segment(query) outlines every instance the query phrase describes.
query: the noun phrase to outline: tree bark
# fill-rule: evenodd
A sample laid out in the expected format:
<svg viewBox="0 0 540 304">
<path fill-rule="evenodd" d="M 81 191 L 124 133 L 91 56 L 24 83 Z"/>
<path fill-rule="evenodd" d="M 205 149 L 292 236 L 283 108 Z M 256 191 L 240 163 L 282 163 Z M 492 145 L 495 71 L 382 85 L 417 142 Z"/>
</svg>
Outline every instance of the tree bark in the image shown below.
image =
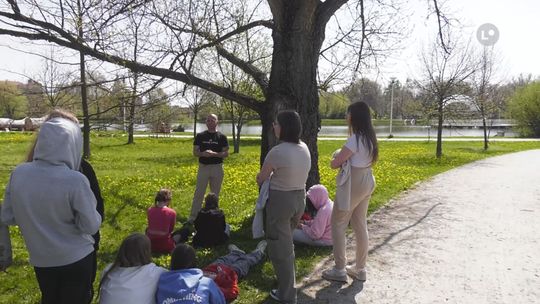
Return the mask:
<svg viewBox="0 0 540 304">
<path fill-rule="evenodd" d="M 318 11 L 319 1 L 283 1 L 280 8 L 273 11 L 275 24 L 272 36 L 274 44 L 271 72 L 267 97 L 266 109 L 259 113 L 263 128 L 262 133 L 261 164 L 270 148 L 276 144 L 276 139 L 273 133 L 272 124 L 278 112 L 282 110 L 291 109 L 298 112 L 302 120 L 302 131 L 301 138 L 307 145 L 311 154 L 311 168 L 307 182 L 306 187 L 319 183 L 317 136 L 320 126 L 319 101 L 316 74 L 320 49 L 324 40 L 324 29 L 326 24 L 325 20 L 319 20 Z"/>
</svg>

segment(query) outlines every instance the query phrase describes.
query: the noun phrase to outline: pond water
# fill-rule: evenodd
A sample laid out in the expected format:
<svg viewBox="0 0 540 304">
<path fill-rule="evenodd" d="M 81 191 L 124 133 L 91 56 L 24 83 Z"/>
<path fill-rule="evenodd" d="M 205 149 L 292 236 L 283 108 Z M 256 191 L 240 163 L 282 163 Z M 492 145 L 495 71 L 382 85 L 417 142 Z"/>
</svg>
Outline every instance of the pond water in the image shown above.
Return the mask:
<svg viewBox="0 0 540 304">
<path fill-rule="evenodd" d="M 392 131 L 392 135 L 399 137 L 436 137 L 437 129 L 429 126 L 393 126 Z M 481 136 L 483 136 L 483 130 L 480 128 L 443 128 L 443 137 Z M 329 136 L 345 136 L 348 134 L 348 130 L 347 126 L 323 126 L 318 135 Z M 242 135 L 261 135 L 262 126 L 244 126 L 242 129 Z M 378 137 L 386 137 L 390 134 L 389 126 L 375 126 L 375 131 Z M 499 131 L 504 130 L 504 137 L 513 137 L 515 134 L 510 127 L 505 129 L 491 129 L 489 136 L 494 136 Z M 219 125 L 219 130 L 228 135 L 232 134 L 231 123 L 224 123 Z M 205 124 L 197 123 L 197 132 L 202 131 L 206 129 Z M 190 126 L 186 126 L 186 132 L 192 132 L 194 127 Z"/>
</svg>

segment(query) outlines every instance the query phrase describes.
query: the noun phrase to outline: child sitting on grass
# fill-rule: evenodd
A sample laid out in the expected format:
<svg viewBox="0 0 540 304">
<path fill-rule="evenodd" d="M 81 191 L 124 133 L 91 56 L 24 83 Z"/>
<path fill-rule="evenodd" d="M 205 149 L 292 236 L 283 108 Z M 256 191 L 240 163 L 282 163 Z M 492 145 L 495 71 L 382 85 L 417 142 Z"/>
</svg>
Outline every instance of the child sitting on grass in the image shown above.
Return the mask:
<svg viewBox="0 0 540 304">
<path fill-rule="evenodd" d="M 314 185 L 306 192 L 306 197 L 313 205 L 316 210 L 316 214 L 312 219 L 306 220 L 301 220 L 297 227 L 293 232 L 293 239 L 295 243 L 300 243 L 315 246 L 332 246 L 333 242 L 332 241 L 331 216 L 333 208 L 333 201 L 329 199 L 329 195 L 325 186 L 318 184 L 319 185 Z"/>
<path fill-rule="evenodd" d="M 172 193 L 170 189 L 162 188 L 156 193 L 154 206 L 150 207 L 147 211 L 148 226 L 146 230 L 146 234 L 151 242 L 151 249 L 153 253 L 170 253 L 174 249 L 175 245 L 172 235 L 176 220 L 176 213 L 174 209 L 168 207 L 172 199 Z"/>
<path fill-rule="evenodd" d="M 213 280 L 207 277 L 203 276 L 203 270 L 196 268 L 196 256 L 195 251 L 191 246 L 184 244 L 180 244 L 172 252 L 170 270 L 160 275 L 156 295 L 157 303 L 190 303 L 213 304 L 225 304 L 226 301 L 222 292 Z"/>
<path fill-rule="evenodd" d="M 167 270 L 152 263 L 150 244 L 148 237 L 140 233 L 134 233 L 125 238 L 121 244 L 115 259 L 113 263 L 106 266 L 102 273 L 98 296 L 100 304 L 135 303 L 155 303 L 155 294 L 159 278 L 161 274 L 166 272 Z"/>
<path fill-rule="evenodd" d="M 206 195 L 204 202 L 204 206 L 198 214 L 194 222 L 196 232 L 192 242 L 195 247 L 204 247 L 206 248 L 224 244 L 229 240 L 230 228 L 228 224 L 226 224 L 224 212 L 218 207 L 218 198 L 213 192 Z"/>
</svg>

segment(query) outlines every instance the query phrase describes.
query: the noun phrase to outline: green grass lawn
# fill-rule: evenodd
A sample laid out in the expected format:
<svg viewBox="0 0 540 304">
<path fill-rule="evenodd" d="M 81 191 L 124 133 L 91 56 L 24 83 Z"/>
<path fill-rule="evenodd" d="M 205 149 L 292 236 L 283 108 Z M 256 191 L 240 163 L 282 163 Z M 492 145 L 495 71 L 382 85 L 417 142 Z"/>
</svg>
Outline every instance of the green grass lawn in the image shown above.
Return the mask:
<svg viewBox="0 0 540 304">
<path fill-rule="evenodd" d="M 99 271 L 112 260 L 122 239 L 132 232 L 143 232 L 146 224 L 146 209 L 152 204 L 155 193 L 160 187 L 170 187 L 173 192 L 172 207 L 177 211 L 179 221 L 184 222 L 189 214 L 196 176 L 197 162 L 192 155 L 192 140 L 173 138 L 136 138 L 135 145 L 125 145 L 126 137 L 117 136 L 111 137 L 101 133 L 91 137 L 92 163 L 97 174 L 105 200 L 106 216 L 101 228 L 102 236 L 101 249 L 98 254 Z M 482 151 L 483 142 L 444 142 L 443 147 L 444 156 L 439 161 L 435 157 L 435 142 L 380 142 L 380 160 L 375 167 L 377 187 L 370 204 L 370 212 L 378 208 L 402 191 L 436 174 L 472 161 L 491 156 L 523 150 L 540 148 L 540 142 L 492 142 L 487 152 Z M 225 162 L 225 178 L 219 202 L 232 228 L 231 241 L 247 251 L 253 249 L 258 241 L 251 239 L 251 224 L 257 192 L 255 176 L 259 168 L 259 156 L 260 140 L 248 139 L 242 141 L 240 154 L 232 154 Z M 14 265 L 5 273 L 0 273 L 0 303 L 39 303 L 39 292 L 32 268 L 28 263 L 28 255 L 18 229 L 11 226 L 14 256 Z M 0 192 L 2 196 L 11 171 L 24 157 L 34 135 L 30 133 L 0 133 Z M 249 276 L 240 283 L 241 294 L 235 303 L 262 303 L 267 300 L 270 289 L 275 287 L 274 274 L 271 264 L 267 261 L 251 270 Z M 335 190 L 334 177 L 336 172 L 328 167 L 331 153 L 342 145 L 342 141 L 319 141 L 321 183 L 327 186 L 333 198 Z M 296 246 L 297 275 L 299 279 L 310 273 L 318 260 L 331 254 L 331 250 Z M 226 253 L 226 245 L 209 250 L 198 250 L 199 265 L 205 265 L 217 257 Z M 154 262 L 167 268 L 170 256 L 155 256 Z"/>
</svg>

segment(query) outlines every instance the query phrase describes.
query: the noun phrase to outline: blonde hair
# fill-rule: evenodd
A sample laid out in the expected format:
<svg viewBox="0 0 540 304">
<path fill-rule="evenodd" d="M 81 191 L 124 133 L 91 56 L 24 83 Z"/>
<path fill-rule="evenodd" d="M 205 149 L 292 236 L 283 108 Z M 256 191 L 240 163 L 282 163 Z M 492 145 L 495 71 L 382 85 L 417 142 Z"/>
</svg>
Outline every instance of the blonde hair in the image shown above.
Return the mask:
<svg viewBox="0 0 540 304">
<path fill-rule="evenodd" d="M 79 124 L 79 122 L 76 116 L 72 113 L 62 109 L 54 109 L 49 113 L 45 119 L 45 121 L 48 121 L 54 118 L 63 118 L 71 121 L 77 124 Z"/>
</svg>

